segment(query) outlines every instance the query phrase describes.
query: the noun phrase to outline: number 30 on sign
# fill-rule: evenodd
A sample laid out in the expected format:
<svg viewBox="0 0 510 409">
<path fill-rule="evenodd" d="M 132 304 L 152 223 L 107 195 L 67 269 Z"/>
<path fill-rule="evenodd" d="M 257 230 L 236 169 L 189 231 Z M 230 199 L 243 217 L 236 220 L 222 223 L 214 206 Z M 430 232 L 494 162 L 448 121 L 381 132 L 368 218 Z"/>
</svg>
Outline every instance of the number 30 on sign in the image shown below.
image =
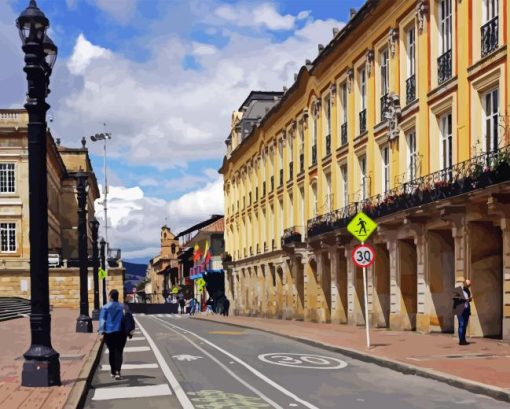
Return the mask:
<svg viewBox="0 0 510 409">
<path fill-rule="evenodd" d="M 375 252 L 374 248 L 369 245 L 365 244 L 360 244 L 353 249 L 352 255 L 352 259 L 356 266 L 361 267 L 369 267 L 374 263 L 375 259 Z"/>
</svg>

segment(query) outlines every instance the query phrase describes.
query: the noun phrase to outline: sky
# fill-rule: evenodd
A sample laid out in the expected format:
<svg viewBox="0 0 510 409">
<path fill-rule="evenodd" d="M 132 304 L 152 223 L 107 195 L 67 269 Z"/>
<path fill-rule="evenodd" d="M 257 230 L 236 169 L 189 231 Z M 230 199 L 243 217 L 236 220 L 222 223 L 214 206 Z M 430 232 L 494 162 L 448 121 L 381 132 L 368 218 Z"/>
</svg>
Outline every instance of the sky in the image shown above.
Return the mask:
<svg viewBox="0 0 510 409">
<path fill-rule="evenodd" d="M 365 0 L 37 0 L 38 5 L 50 20 L 49 34 L 60 50 L 51 79 L 48 118 L 52 134 L 66 146 L 79 148 L 81 138 L 99 132 L 110 131 L 113 139 L 108 142 L 108 236 L 111 247 L 122 248 L 123 259 L 144 262 L 159 253 L 160 227 L 166 224 L 176 233 L 214 214 L 223 214 L 223 183 L 218 171 L 226 148 L 224 142 L 229 132 L 231 115 L 252 90 L 281 90 L 292 85 L 294 76 L 307 59 L 314 60 L 319 42 L 325 45 L 332 39 L 332 27 L 342 28 L 349 19 L 349 9 L 361 7 Z M 26 86 L 23 70 L 23 56 L 14 20 L 28 4 L 28 0 L 0 0 L 0 48 L 3 54 L 0 69 L 0 108 L 18 108 L 23 105 Z M 104 181 L 102 145 L 88 141 L 87 145 L 98 180 Z M 104 225 L 101 200 L 96 203 L 97 219 Z"/>
</svg>

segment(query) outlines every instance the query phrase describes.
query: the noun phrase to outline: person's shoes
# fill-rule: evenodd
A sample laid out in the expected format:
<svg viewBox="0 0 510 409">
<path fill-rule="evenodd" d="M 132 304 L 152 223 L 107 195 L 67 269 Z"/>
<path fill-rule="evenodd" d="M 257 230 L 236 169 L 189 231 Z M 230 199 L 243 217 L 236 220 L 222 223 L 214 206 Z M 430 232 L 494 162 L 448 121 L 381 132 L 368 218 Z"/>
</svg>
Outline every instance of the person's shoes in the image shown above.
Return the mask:
<svg viewBox="0 0 510 409">
<path fill-rule="evenodd" d="M 114 379 L 116 375 L 112 373 L 111 376 L 112 379 Z"/>
<path fill-rule="evenodd" d="M 471 344 L 470 343 L 466 341 L 462 341 L 458 343 L 460 344 L 459 345 L 463 346 Z"/>
<path fill-rule="evenodd" d="M 121 380 L 122 378 L 119 372 L 115 375 L 115 380 Z"/>
</svg>

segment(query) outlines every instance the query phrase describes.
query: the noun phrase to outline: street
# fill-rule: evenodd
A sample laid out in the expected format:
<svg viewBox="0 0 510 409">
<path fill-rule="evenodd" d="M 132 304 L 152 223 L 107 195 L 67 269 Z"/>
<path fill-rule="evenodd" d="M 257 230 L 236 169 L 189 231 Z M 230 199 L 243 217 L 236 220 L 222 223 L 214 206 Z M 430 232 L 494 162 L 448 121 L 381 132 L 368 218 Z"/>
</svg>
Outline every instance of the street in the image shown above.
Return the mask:
<svg viewBox="0 0 510 409">
<path fill-rule="evenodd" d="M 507 408 L 508 404 L 424 378 L 400 373 L 325 350 L 264 332 L 189 318 L 187 315 L 159 314 L 155 315 L 136 315 L 137 332 L 126 346 L 121 381 L 115 381 L 110 378 L 107 352 L 105 347 L 86 399 L 85 408 L 271 408 L 378 408 L 404 409 L 413 408 Z"/>
</svg>

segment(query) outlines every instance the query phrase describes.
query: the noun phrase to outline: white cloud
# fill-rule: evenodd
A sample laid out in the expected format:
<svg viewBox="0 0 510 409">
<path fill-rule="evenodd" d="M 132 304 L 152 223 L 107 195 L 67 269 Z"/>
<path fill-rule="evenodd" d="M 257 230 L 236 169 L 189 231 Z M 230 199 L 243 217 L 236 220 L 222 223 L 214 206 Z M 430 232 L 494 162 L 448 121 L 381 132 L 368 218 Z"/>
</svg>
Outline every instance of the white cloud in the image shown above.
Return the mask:
<svg viewBox="0 0 510 409">
<path fill-rule="evenodd" d="M 109 59 L 112 55 L 110 51 L 104 48 L 94 45 L 85 38 L 83 34 L 80 34 L 77 39 L 72 55 L 67 64 L 69 71 L 74 75 L 79 75 L 84 74 L 90 64 L 94 59 L 103 58 Z"/>
<path fill-rule="evenodd" d="M 214 15 L 235 25 L 242 27 L 264 27 L 270 30 L 291 30 L 294 26 L 296 20 L 295 16 L 289 14 L 285 15 L 281 15 L 276 9 L 274 5 L 269 3 L 263 3 L 254 8 L 247 7 L 243 4 L 231 5 L 224 5 L 220 6 L 214 11 Z"/>
<path fill-rule="evenodd" d="M 300 12 L 299 12 L 297 16 L 297 20 L 303 20 L 307 18 L 311 15 L 311 11 L 309 10 L 304 10 Z"/>
<path fill-rule="evenodd" d="M 192 43 L 193 49 L 193 53 L 198 56 L 212 55 L 216 53 L 217 53 L 218 49 L 214 46 L 212 45 L 195 42 Z"/>
<path fill-rule="evenodd" d="M 118 22 L 122 24 L 127 24 L 132 18 L 135 15 L 137 3 L 137 0 L 95 0 L 96 6 L 102 10 L 107 13 Z"/>
<path fill-rule="evenodd" d="M 221 178 L 216 178 L 216 180 L 195 191 L 187 193 L 175 200 L 167 201 L 153 197 L 146 196 L 140 187 L 129 188 L 117 186 L 111 186 L 109 190 L 108 207 L 109 230 L 108 234 L 111 247 L 122 249 L 123 258 L 151 257 L 159 253 L 159 245 L 160 229 L 163 224 L 167 224 L 173 231 L 177 233 L 199 222 L 208 218 L 213 214 L 223 214 L 223 183 Z M 101 197 L 96 203 L 95 209 L 97 218 L 103 227 L 104 213 Z"/>
</svg>

